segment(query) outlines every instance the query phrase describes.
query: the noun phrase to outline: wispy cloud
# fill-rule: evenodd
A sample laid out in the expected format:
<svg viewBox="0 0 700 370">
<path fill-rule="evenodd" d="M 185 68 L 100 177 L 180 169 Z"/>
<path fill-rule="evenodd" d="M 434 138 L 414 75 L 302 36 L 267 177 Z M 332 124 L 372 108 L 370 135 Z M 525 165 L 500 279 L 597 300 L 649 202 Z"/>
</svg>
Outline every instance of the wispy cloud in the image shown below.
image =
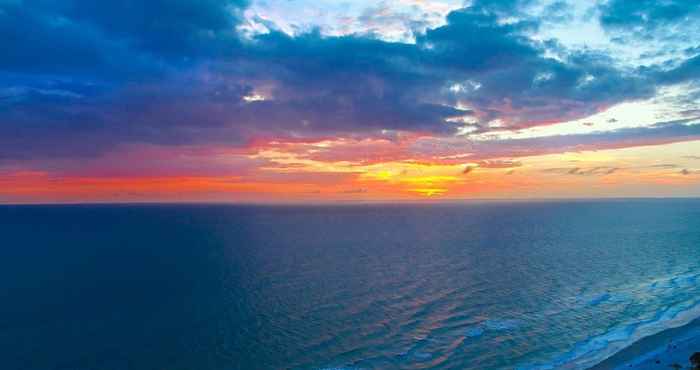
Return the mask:
<svg viewBox="0 0 700 370">
<path fill-rule="evenodd" d="M 592 176 L 600 176 L 609 175 L 615 173 L 621 169 L 617 167 L 597 166 L 599 167 L 584 168 L 578 167 L 552 168 L 547 168 L 542 170 L 542 172 L 547 173 L 564 174 L 569 175 Z"/>
</svg>

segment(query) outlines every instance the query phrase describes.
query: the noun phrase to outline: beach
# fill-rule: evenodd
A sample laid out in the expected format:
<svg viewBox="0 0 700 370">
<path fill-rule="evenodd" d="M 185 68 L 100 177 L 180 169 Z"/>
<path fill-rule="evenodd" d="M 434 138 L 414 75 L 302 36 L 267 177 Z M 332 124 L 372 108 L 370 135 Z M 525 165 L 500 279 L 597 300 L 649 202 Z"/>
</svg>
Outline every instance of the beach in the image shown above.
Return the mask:
<svg viewBox="0 0 700 370">
<path fill-rule="evenodd" d="M 700 317 L 690 323 L 680 327 L 669 329 L 642 339 L 624 349 L 597 365 L 590 370 L 636 369 L 642 370 L 653 369 L 667 369 L 672 368 L 676 365 L 680 365 L 682 369 L 692 369 L 689 359 L 694 352 L 700 352 Z"/>
</svg>

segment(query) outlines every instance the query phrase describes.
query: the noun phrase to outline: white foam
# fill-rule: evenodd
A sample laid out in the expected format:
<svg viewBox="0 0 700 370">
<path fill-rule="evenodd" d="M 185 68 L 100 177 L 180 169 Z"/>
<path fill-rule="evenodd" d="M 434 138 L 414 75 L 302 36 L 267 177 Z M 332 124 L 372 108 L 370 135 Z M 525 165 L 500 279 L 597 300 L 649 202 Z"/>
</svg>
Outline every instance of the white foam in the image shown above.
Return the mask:
<svg viewBox="0 0 700 370">
<path fill-rule="evenodd" d="M 644 337 L 658 333 L 666 329 L 682 326 L 700 316 L 700 300 L 682 302 L 659 311 L 652 318 L 616 327 L 602 334 L 576 344 L 572 350 L 556 358 L 548 363 L 521 366 L 516 368 L 522 370 L 542 370 L 565 367 L 569 369 L 586 369 L 602 361 L 627 346 Z"/>
</svg>

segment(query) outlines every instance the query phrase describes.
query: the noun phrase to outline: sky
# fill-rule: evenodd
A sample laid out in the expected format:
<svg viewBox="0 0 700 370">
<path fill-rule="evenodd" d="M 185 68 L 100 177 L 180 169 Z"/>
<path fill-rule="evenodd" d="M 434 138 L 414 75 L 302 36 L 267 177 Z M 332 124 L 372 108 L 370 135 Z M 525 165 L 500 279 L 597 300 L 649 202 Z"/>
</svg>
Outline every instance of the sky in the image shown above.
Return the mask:
<svg viewBox="0 0 700 370">
<path fill-rule="evenodd" d="M 700 5 L 697 0 L 471 0 L 356 0 L 0 0 L 0 203 L 133 202 L 316 202 L 623 197 L 700 197 Z"/>
</svg>

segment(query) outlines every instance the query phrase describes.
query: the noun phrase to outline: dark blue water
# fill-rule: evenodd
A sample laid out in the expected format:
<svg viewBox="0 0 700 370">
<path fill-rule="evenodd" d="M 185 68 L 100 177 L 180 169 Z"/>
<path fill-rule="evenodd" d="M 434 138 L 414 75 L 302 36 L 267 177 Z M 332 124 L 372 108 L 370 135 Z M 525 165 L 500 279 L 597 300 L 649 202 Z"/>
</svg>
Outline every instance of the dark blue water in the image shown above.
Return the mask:
<svg viewBox="0 0 700 370">
<path fill-rule="evenodd" d="M 294 207 L 236 206 L 0 206 L 0 369 L 36 369 L 109 370 L 142 369 L 162 370 L 355 368 L 360 369 L 444 369 L 586 368 L 636 339 L 700 316 L 700 200 L 655 200 L 517 203 L 482 203 L 443 205 L 378 205 Z"/>
</svg>

